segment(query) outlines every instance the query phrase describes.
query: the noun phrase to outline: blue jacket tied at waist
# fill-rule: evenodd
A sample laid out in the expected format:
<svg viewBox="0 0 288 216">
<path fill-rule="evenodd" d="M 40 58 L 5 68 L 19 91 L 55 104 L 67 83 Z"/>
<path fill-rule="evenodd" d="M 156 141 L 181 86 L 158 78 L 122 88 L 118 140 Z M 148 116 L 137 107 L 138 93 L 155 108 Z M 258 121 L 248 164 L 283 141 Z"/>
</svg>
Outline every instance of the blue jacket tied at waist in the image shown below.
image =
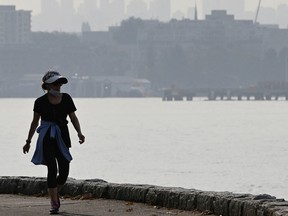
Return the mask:
<svg viewBox="0 0 288 216">
<path fill-rule="evenodd" d="M 50 127 L 50 138 L 56 139 L 57 144 L 60 151 L 66 159 L 70 162 L 72 159 L 72 157 L 67 146 L 65 144 L 62 138 L 61 134 L 61 130 L 57 124 L 53 122 L 45 121 L 41 121 L 41 125 L 37 128 L 37 133 L 39 133 L 39 134 L 35 151 L 31 161 L 33 163 L 36 165 L 46 165 L 43 152 L 43 144 L 44 138 Z"/>
</svg>

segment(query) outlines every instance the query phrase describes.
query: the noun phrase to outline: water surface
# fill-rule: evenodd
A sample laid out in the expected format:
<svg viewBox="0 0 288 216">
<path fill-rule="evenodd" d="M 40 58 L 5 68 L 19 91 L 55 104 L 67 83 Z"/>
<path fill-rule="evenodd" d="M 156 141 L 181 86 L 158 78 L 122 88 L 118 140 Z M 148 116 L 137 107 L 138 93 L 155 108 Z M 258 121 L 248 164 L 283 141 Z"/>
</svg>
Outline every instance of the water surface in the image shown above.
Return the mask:
<svg viewBox="0 0 288 216">
<path fill-rule="evenodd" d="M 98 178 L 111 182 L 122 183 L 147 184 L 200 189 L 198 190 L 226 191 L 257 194 L 267 193 L 282 198 L 288 199 L 288 176 L 287 172 L 288 154 L 288 102 L 284 101 L 192 101 L 164 102 L 157 98 L 123 99 L 82 99 L 76 98 L 77 114 L 82 126 L 82 130 L 86 137 L 86 143 L 81 146 L 78 142 L 76 133 L 71 123 L 69 124 L 73 148 L 71 150 L 74 159 L 71 164 L 70 177 L 79 179 Z M 25 142 L 32 117 L 32 111 L 34 99 L 0 99 L 1 113 L 1 132 L 2 148 L 0 160 L 1 165 L 0 170 L 1 175 L 46 176 L 46 166 L 35 166 L 30 162 L 38 134 L 34 134 L 31 151 L 27 156 L 22 153 L 22 147 Z"/>
</svg>

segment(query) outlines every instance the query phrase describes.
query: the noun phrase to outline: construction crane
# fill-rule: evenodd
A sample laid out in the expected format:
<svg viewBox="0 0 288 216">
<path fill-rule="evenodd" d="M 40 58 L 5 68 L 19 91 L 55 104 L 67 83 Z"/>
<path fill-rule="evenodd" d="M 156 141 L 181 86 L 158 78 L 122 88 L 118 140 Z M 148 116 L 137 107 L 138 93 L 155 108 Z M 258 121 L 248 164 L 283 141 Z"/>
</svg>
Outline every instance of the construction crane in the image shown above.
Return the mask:
<svg viewBox="0 0 288 216">
<path fill-rule="evenodd" d="M 258 18 L 259 10 L 260 12 L 261 2 L 263 0 L 259 0 L 258 7 L 257 9 L 255 18 L 254 23 L 256 24 Z"/>
<path fill-rule="evenodd" d="M 197 21 L 198 19 L 198 12 L 197 7 L 197 3 L 195 0 L 195 7 L 194 20 Z"/>
</svg>

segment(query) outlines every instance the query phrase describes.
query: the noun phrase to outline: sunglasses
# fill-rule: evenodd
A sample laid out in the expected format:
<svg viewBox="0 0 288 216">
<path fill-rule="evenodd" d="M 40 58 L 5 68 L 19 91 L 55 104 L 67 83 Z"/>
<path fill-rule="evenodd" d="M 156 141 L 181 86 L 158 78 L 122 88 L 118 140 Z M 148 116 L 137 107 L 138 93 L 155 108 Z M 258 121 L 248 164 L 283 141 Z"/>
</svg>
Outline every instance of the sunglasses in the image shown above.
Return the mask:
<svg viewBox="0 0 288 216">
<path fill-rule="evenodd" d="M 58 86 L 59 85 L 63 85 L 63 83 L 59 81 L 54 81 L 56 82 L 51 83 L 51 85 Z"/>
</svg>

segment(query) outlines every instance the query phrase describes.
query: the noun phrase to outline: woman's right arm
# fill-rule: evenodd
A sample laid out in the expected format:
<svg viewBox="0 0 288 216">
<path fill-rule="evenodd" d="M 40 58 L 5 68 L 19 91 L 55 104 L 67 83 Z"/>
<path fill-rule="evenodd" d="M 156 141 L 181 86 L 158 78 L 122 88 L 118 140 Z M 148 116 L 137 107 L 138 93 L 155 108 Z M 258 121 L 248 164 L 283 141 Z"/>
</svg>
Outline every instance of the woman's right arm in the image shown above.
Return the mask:
<svg viewBox="0 0 288 216">
<path fill-rule="evenodd" d="M 36 112 L 34 112 L 33 119 L 31 123 L 29 131 L 27 141 L 26 139 L 26 143 L 23 147 L 23 153 L 25 154 L 29 152 L 30 146 L 31 141 L 34 134 L 38 126 L 40 117 L 40 114 Z"/>
</svg>

